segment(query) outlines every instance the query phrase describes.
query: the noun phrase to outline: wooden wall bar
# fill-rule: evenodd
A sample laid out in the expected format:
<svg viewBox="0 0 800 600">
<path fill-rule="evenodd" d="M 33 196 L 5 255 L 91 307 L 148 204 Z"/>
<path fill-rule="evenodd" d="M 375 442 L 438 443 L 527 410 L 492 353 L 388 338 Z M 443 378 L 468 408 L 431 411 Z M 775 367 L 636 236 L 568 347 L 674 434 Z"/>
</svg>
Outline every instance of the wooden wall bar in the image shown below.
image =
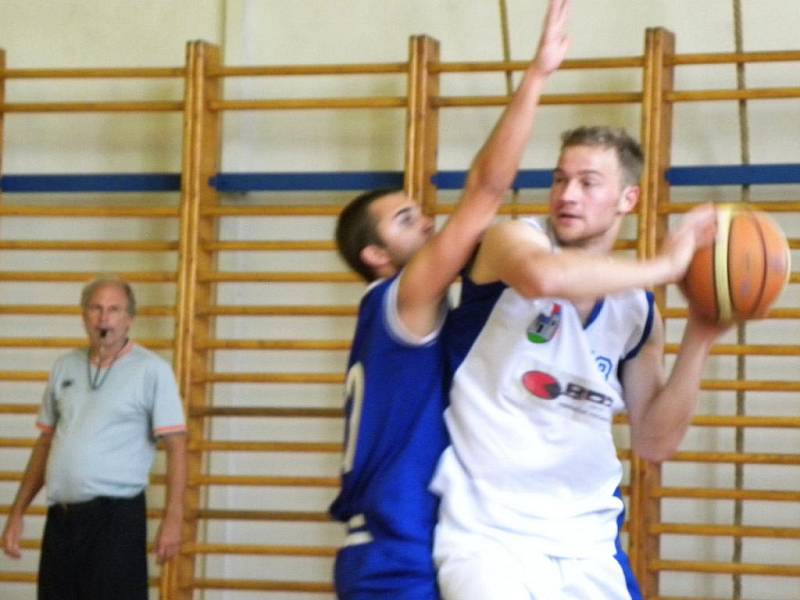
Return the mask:
<svg viewBox="0 0 800 600">
<path fill-rule="evenodd" d="M 190 599 L 226 590 L 290 596 L 295 593 L 331 598 L 330 566 L 340 535 L 324 511 L 337 486 L 343 370 L 361 285 L 335 258 L 329 233 L 342 202 L 284 202 L 268 196 L 242 202 L 221 194 L 212 186 L 226 150 L 221 127 L 227 113 L 330 110 L 403 111 L 405 119 L 405 187 L 432 215 L 445 216 L 453 209 L 434 186 L 441 111 L 504 106 L 508 96 L 444 96 L 440 78 L 523 70 L 525 62 L 440 63 L 438 42 L 422 35 L 410 39 L 408 63 L 245 67 L 221 65 L 219 48 L 204 42 L 189 42 L 184 67 L 164 69 L 7 70 L 0 52 L 0 150 L 4 118 L 30 118 L 49 113 L 111 112 L 183 114 L 181 194 L 162 203 L 30 205 L 7 195 L 0 204 L 0 217 L 31 220 L 127 219 L 174 223 L 174 235 L 161 239 L 75 239 L 0 240 L 0 253 L 103 253 L 110 257 L 128 253 L 164 256 L 164 268 L 123 270 L 136 287 L 157 286 L 166 301 L 142 305 L 140 321 L 172 319 L 165 335 L 141 336 L 140 343 L 171 355 L 185 404 L 190 434 L 189 484 L 182 556 L 153 577 L 162 598 Z M 673 483 L 673 471 L 685 465 L 744 466 L 748 468 L 798 469 L 800 454 L 759 450 L 685 449 L 661 468 L 638 460 L 625 445 L 627 422 L 623 416 L 614 425 L 626 471 L 623 489 L 628 507 L 626 534 L 632 561 L 648 599 L 706 598 L 722 578 L 780 577 L 800 581 L 800 563 L 762 564 L 755 560 L 679 560 L 671 546 L 677 538 L 713 542 L 719 539 L 797 541 L 800 537 L 797 527 L 752 522 L 682 521 L 672 518 L 674 503 L 686 503 L 712 514 L 718 502 L 799 505 L 800 491 L 753 486 L 721 487 Z M 689 209 L 695 202 L 672 199 L 668 182 L 676 103 L 797 99 L 798 88 L 684 91 L 675 89 L 675 70 L 699 64 L 729 65 L 800 60 L 798 52 L 676 55 L 674 36 L 661 28 L 646 31 L 643 56 L 568 60 L 566 70 L 636 69 L 641 72 L 641 90 L 549 94 L 542 99 L 543 106 L 627 104 L 641 108 L 641 138 L 647 161 L 633 239 L 621 240 L 618 249 L 644 257 L 655 254 L 670 217 Z M 183 78 L 183 101 L 5 103 L 6 79 Z M 704 399 L 729 394 L 786 396 L 786 409 L 780 414 L 731 414 L 702 406 L 694 422 L 697 431 L 797 431 L 797 394 L 800 382 L 785 378 L 715 376 L 703 381 Z M 235 78 L 335 77 L 353 76 L 403 77 L 406 94 L 345 98 L 227 98 L 224 80 Z M 68 262 L 36 270 L 0 270 L 0 285 L 79 285 L 93 274 Z M 43 385 L 46 371 L 7 368 L 0 362 L 0 387 L 9 389 L 0 405 L 0 419 L 36 415 L 38 405 L 12 401 L 16 383 Z M 771 361 L 800 354 L 798 344 L 723 341 L 712 352 L 719 360 L 743 356 Z M 55 350 L 83 344 L 79 335 L 0 334 L 0 349 Z M 0 304 L 0 315 L 31 319 L 80 319 L 76 304 Z M 666 323 L 685 320 L 685 306 L 660 289 L 656 297 Z M 787 219 L 800 212 L 800 202 L 788 199 L 760 202 L 759 207 Z M 27 437 L 0 437 L 0 453 L 30 448 L 34 440 Z M 3 570 L 0 581 L 32 586 L 35 572 Z M 790 323 L 800 318 L 797 308 L 780 304 L 767 319 Z M 698 591 L 671 592 L 671 577 L 691 575 Z M 542 203 L 520 203 L 501 212 L 543 214 Z M 337 304 L 319 301 L 319 289 L 337 289 Z M 244 222 L 263 232 L 258 238 L 236 235 Z M 290 269 L 271 266 L 273 257 L 296 257 Z M 0 481 L 17 482 L 21 471 L 2 471 Z M 677 340 L 668 339 L 667 354 L 677 353 Z M 29 513 L 40 520 L 44 509 L 38 503 Z M 157 469 L 152 484 L 160 487 L 164 477 Z M 28 537 L 25 548 L 38 549 L 38 540 Z M 157 502 L 150 509 L 150 518 L 159 518 Z M 279 222 L 280 235 L 266 226 Z"/>
</svg>

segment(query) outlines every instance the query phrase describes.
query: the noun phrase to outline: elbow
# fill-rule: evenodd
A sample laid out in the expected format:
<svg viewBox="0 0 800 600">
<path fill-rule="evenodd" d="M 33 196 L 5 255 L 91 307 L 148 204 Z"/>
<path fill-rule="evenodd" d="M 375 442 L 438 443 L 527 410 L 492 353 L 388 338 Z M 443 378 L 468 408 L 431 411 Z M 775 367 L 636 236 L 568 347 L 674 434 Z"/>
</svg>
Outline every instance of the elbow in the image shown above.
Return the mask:
<svg viewBox="0 0 800 600">
<path fill-rule="evenodd" d="M 659 440 L 653 440 L 634 442 L 633 449 L 637 456 L 651 463 L 658 465 L 671 459 L 678 452 L 678 443 L 672 440 L 663 439 Z"/>
<path fill-rule="evenodd" d="M 492 176 L 497 170 L 481 164 L 475 164 L 469 174 L 465 187 L 466 192 L 473 194 L 479 194 L 484 197 L 495 199 L 497 201 L 501 201 L 509 191 L 512 182 L 507 178 Z"/>
<path fill-rule="evenodd" d="M 660 448 L 656 449 L 648 448 L 635 452 L 639 457 L 653 464 L 658 465 L 670 459 L 675 453 L 677 449 L 670 449 Z"/>
</svg>

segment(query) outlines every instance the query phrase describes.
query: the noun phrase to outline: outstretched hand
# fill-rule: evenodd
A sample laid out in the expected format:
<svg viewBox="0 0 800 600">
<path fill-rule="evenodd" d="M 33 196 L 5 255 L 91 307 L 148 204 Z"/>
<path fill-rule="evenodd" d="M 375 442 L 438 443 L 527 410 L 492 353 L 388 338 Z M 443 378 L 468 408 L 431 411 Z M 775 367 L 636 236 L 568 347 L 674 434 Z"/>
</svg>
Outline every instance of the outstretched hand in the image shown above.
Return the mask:
<svg viewBox="0 0 800 600">
<path fill-rule="evenodd" d="M 693 258 L 696 251 L 713 243 L 717 228 L 716 211 L 712 204 L 704 204 L 690 210 L 684 217 L 677 229 L 668 235 L 662 247 L 660 254 L 669 261 L 672 274 L 671 281 L 676 282 L 683 278 Z"/>
<path fill-rule="evenodd" d="M 570 44 L 566 29 L 569 11 L 570 0 L 550 0 L 547 12 L 544 20 L 542 33 L 540 38 L 536 56 L 532 64 L 534 68 L 544 75 L 549 75 L 559 67 L 565 56 Z"/>
</svg>

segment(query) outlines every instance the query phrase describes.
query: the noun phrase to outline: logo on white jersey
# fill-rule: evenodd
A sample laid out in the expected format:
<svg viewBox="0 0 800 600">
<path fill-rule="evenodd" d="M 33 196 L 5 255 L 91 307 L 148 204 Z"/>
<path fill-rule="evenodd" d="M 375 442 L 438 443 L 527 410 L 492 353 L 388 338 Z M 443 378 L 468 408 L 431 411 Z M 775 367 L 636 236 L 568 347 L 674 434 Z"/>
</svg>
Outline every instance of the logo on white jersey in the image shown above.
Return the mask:
<svg viewBox="0 0 800 600">
<path fill-rule="evenodd" d="M 528 371 L 522 375 L 522 382 L 525 388 L 536 397 L 547 400 L 552 400 L 562 396 L 580 401 L 586 401 L 590 403 L 607 407 L 612 407 L 613 399 L 607 395 L 590 389 L 576 382 L 567 382 L 564 387 L 554 376 L 542 371 Z"/>
<path fill-rule="evenodd" d="M 561 319 L 561 305 L 555 302 L 550 305 L 549 310 L 546 309 L 539 313 L 529 325 L 527 329 L 527 334 L 529 341 L 539 344 L 548 342 L 555 334 L 559 327 Z"/>
</svg>

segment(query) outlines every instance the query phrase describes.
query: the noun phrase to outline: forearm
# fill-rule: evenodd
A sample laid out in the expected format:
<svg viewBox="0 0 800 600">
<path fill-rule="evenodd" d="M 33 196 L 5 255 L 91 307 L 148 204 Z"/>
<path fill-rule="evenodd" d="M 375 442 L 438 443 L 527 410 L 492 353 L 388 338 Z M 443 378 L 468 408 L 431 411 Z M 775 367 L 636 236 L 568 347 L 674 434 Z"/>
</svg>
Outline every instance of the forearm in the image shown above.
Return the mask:
<svg viewBox="0 0 800 600">
<path fill-rule="evenodd" d="M 540 251 L 530 254 L 499 261 L 497 267 L 504 281 L 525 297 L 557 297 L 575 299 L 598 297 L 634 288 L 648 289 L 670 282 L 674 276 L 669 262 L 661 256 L 645 260 L 632 260 L 606 255 L 589 254 L 579 251 L 566 250 L 557 254 L 544 254 Z"/>
<path fill-rule="evenodd" d="M 183 517 L 183 506 L 187 475 L 185 444 L 185 434 L 171 434 L 164 438 L 167 456 L 166 475 L 166 492 L 163 518 L 180 522 Z"/>
<path fill-rule="evenodd" d="M 676 452 L 688 429 L 696 410 L 703 368 L 716 335 L 699 323 L 689 319 L 674 365 L 665 385 L 658 391 L 649 403 L 640 421 L 633 430 L 633 448 L 640 456 L 655 462 L 666 460 Z"/>
<path fill-rule="evenodd" d="M 37 440 L 30 457 L 16 496 L 10 510 L 10 515 L 17 516 L 22 516 L 38 493 L 44 485 L 46 465 L 49 454 L 51 438 L 49 434 L 42 434 Z"/>
</svg>

